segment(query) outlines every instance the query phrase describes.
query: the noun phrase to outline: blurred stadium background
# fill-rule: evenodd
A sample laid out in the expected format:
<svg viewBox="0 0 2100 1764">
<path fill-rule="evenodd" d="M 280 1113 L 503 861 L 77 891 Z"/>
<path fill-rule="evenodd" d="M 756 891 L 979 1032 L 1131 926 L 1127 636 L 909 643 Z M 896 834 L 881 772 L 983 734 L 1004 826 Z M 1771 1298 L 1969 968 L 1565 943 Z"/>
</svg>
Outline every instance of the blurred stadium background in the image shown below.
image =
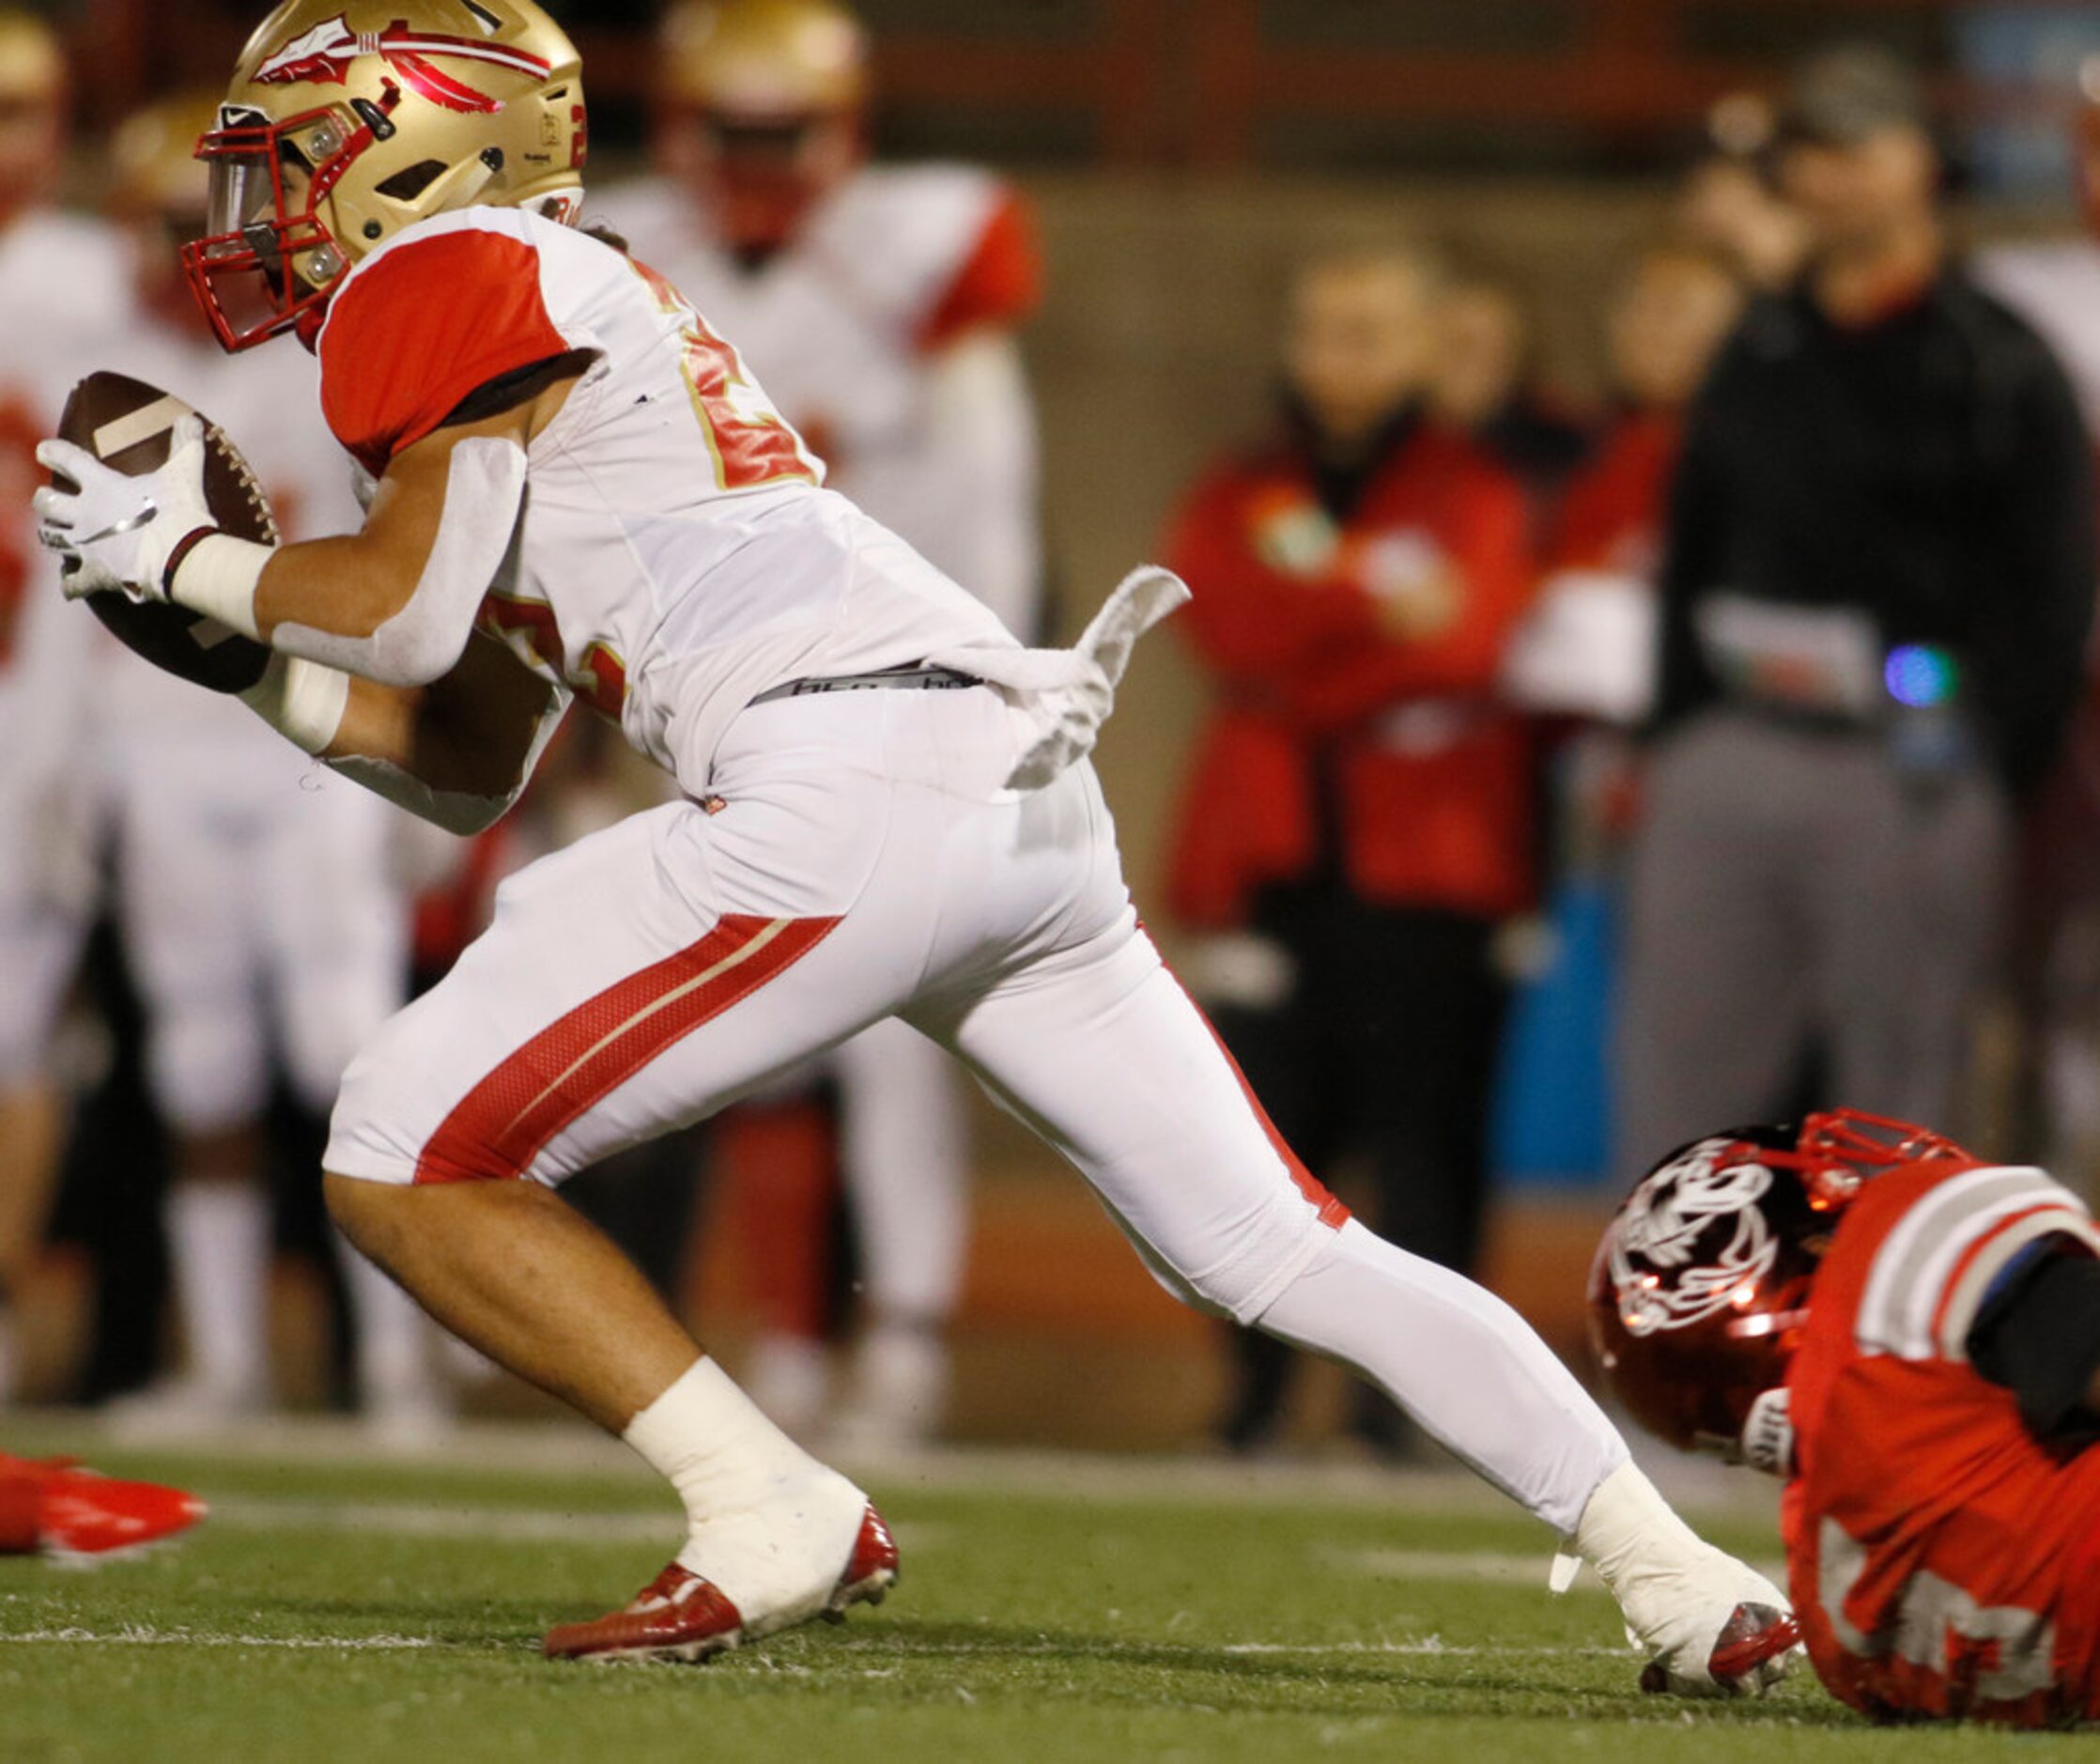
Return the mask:
<svg viewBox="0 0 2100 1764">
<path fill-rule="evenodd" d="M 877 49 L 874 136 L 878 156 L 966 158 L 1008 173 L 1036 208 L 1047 259 L 1047 299 L 1023 339 L 1042 429 L 1044 529 L 1056 603 L 1069 630 L 1130 563 L 1152 553 L 1174 498 L 1209 456 L 1263 427 L 1275 392 L 1279 315 L 1292 272 L 1317 252 L 1418 240 L 1515 286 L 1536 324 L 1536 379 L 1555 406 L 1583 418 L 1605 395 L 1599 311 L 1635 251 L 1663 228 L 1719 100 L 1776 87 L 1796 57 L 1839 41 L 1886 44 L 1925 69 L 1957 170 L 1955 227 L 1973 241 L 2073 235 L 2078 226 L 2068 143 L 2081 58 L 2100 51 L 2100 14 L 2088 5 L 1957 5 L 1939 0 L 863 0 Z M 1156 1447 L 1199 1439 L 1223 1389 L 1218 1338 L 1154 1289 L 1077 1181 L 1011 1124 L 980 1109 L 974 1223 L 950 1432 L 962 1439 Z M 142 101 L 224 74 L 253 19 L 251 7 L 94 0 L 48 8 L 82 70 L 69 194 L 91 205 L 101 184 L 106 131 Z M 1521 1113 L 1555 1105 L 1506 1094 L 1486 1276 L 1567 1353 L 1581 1354 L 1582 1281 L 1598 1221 L 1629 1171 L 1536 1166 Z M 1100 758 L 1141 905 L 1158 896 L 1165 828 L 1204 690 L 1183 650 L 1164 637 L 1143 650 Z M 652 10 L 638 0 L 548 5 L 582 46 L 592 107 L 594 186 L 644 168 Z M 87 1262 L 61 1243 L 23 1294 L 30 1396 L 78 1394 L 94 1308 Z M 680 1278 L 690 1308 L 731 1359 L 748 1328 L 749 1277 L 733 1233 L 703 1230 Z M 320 1288 L 294 1267 L 277 1280 L 278 1361 L 294 1401 L 319 1401 Z M 1982 1073 L 1994 1133 L 2017 1137 L 2002 1034 Z M 1325 1383 L 1312 1391 L 1299 1429 L 1318 1433 L 1341 1401 Z M 508 1412 L 531 1406 L 516 1394 L 486 1400 Z"/>
</svg>

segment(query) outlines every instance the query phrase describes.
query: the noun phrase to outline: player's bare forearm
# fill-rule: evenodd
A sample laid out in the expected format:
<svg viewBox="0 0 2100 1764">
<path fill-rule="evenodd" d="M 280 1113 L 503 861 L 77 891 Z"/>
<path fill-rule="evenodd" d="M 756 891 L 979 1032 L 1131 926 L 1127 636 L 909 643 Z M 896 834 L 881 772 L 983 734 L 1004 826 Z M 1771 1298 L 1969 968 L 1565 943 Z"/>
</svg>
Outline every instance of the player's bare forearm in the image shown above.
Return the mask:
<svg viewBox="0 0 2100 1764">
<path fill-rule="evenodd" d="M 320 756 L 329 761 L 367 761 L 383 765 L 440 795 L 505 804 L 520 790 L 540 746 L 543 725 L 563 707 L 554 688 L 521 665 L 501 643 L 476 636 L 453 670 L 427 688 L 394 688 L 364 680 L 352 680 L 337 734 Z"/>
</svg>

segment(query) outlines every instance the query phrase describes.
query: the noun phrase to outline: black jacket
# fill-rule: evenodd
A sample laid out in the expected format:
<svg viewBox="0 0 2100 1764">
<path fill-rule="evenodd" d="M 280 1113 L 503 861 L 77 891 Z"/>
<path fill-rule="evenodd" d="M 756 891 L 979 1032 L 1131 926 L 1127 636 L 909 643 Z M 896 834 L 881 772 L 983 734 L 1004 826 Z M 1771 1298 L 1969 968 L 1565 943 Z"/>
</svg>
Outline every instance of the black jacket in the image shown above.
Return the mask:
<svg viewBox="0 0 2100 1764">
<path fill-rule="evenodd" d="M 1757 301 L 1722 353 L 1691 414 L 1669 514 L 1661 587 L 1661 650 L 1657 724 L 1667 728 L 1722 694 L 1691 623 L 1698 600 L 1715 591 L 1800 606 L 1854 608 L 1873 617 L 1887 648 L 1911 642 L 1944 646 L 1957 658 L 1969 720 L 2013 789 L 2030 788 L 2050 766 L 2080 689 L 2095 580 L 2094 456 L 2065 375 L 2047 348 L 2024 322 L 1957 272 L 1946 273 L 1915 303 L 1865 329 L 1841 330 L 1802 292 Z"/>
</svg>

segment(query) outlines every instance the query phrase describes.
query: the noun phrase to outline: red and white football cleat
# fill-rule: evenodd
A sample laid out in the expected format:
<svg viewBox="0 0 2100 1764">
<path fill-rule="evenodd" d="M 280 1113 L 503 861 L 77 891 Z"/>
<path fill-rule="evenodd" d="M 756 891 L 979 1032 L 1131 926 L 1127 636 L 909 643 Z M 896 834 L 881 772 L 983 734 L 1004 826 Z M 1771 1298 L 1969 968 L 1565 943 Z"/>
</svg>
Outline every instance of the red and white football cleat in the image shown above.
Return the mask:
<svg viewBox="0 0 2100 1764">
<path fill-rule="evenodd" d="M 553 1627 L 545 1638 L 544 1652 L 548 1659 L 594 1661 L 653 1660 L 695 1663 L 818 1616 L 838 1622 L 854 1603 L 879 1604 L 898 1577 L 898 1551 L 885 1522 L 872 1504 L 867 1506 L 849 1561 L 827 1595 L 811 1604 L 784 1606 L 768 1613 L 745 1614 L 714 1584 L 673 1561 L 627 1607 L 594 1620 Z"/>
<path fill-rule="evenodd" d="M 104 1558 L 175 1536 L 206 1516 L 206 1503 L 186 1492 L 155 1484 L 116 1479 L 82 1468 L 70 1459 L 25 1460 L 0 1454 L 0 1554 L 39 1553 L 75 1559 Z"/>
</svg>

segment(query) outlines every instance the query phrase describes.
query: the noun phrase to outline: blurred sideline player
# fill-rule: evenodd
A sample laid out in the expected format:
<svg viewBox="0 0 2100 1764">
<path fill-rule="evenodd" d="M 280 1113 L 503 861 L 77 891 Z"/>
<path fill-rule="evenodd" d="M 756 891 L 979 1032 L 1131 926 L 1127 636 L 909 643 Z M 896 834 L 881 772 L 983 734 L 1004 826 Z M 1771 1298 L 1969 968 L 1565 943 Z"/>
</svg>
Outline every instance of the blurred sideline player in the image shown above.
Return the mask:
<svg viewBox="0 0 2100 1764">
<path fill-rule="evenodd" d="M 1839 1699 L 1880 1720 L 1966 1717 L 2030 1727 L 2100 1717 L 2100 1238 L 2083 1202 L 2039 1168 L 1993 1167 L 1925 1130 L 1840 1111 L 1793 1126 L 1724 1130 L 1673 1153 L 1639 1183 L 1607 1230 L 1590 1277 L 1592 1336 L 1614 1390 L 1643 1422 L 1676 1445 L 1751 1462 L 1786 1479 L 1783 1524 L 1794 1603 L 1816 1673 Z"/>
<path fill-rule="evenodd" d="M 1034 418 L 1013 329 L 1034 310 L 1042 275 L 1032 228 L 1014 193 L 990 173 L 960 165 L 879 166 L 867 163 L 870 47 L 861 23 L 839 0 L 685 0 L 663 22 L 654 128 L 659 178 L 592 203 L 729 337 L 827 466 L 829 481 L 985 602 L 1015 635 L 1032 640 L 1042 617 Z M 941 1335 L 956 1299 L 966 1245 L 966 1124 L 953 1062 L 913 1029 L 888 1022 L 845 1044 L 826 1061 L 841 1088 L 841 1158 L 857 1227 L 870 1324 L 834 1428 L 862 1445 L 922 1436 L 937 1429 L 947 1379 Z M 824 1410 L 826 1370 L 820 1343 L 782 1332 L 763 1342 L 750 1369 L 763 1405 L 793 1428 L 814 1424 Z M 791 1255 L 790 1289 L 822 1289 L 821 1267 L 791 1268 L 823 1247 L 826 1233 L 803 1230 L 774 1247 Z M 810 1156 L 784 1143 L 794 1125 L 779 1120 L 762 1128 L 775 1155 L 752 1178 L 769 1185 Z"/>
<path fill-rule="evenodd" d="M 453 972 L 367 1043 L 343 1083 L 326 1158 L 326 1198 L 339 1224 L 457 1333 L 625 1439 L 679 1492 L 687 1525 L 679 1554 L 626 1608 L 549 1632 L 549 1657 L 697 1659 L 881 1596 L 896 1577 L 896 1545 L 864 1493 L 796 1447 L 710 1360 L 632 1265 L 554 1192 L 601 1157 L 704 1117 L 866 1025 L 901 1013 L 936 1036 L 1089 1180 L 1165 1283 L 1185 1299 L 1358 1367 L 1599 1570 L 1664 1682 L 1686 1695 L 1759 1689 L 1784 1671 L 1795 1631 L 1777 1588 L 1692 1535 L 1631 1462 L 1615 1430 L 1506 1305 L 1365 1230 L 1292 1158 L 1135 921 L 1090 753 L 1135 641 L 1188 592 L 1164 570 L 1134 571 L 1071 650 L 1026 650 L 985 609 L 843 497 L 705 319 L 654 271 L 579 231 L 585 114 L 574 45 L 527 0 L 286 0 L 250 39 L 211 137 L 214 229 L 185 253 L 197 290 L 230 349 L 299 330 L 317 345 L 330 426 L 378 483 L 358 534 L 270 549 L 220 532 L 205 497 L 203 428 L 185 419 L 161 470 L 125 477 L 76 444 L 47 440 L 38 458 L 74 486 L 39 490 L 39 540 L 77 560 L 69 594 L 121 593 L 209 612 L 276 652 L 246 700 L 297 745 L 437 824 L 468 831 L 508 812 L 556 721 L 583 695 L 686 793 L 519 872 Z"/>
<path fill-rule="evenodd" d="M 204 1424 L 266 1407 L 270 1398 L 268 1277 L 272 1246 L 263 1119 L 273 1062 L 281 1064 L 301 1105 L 325 1115 L 353 1053 L 405 1000 L 408 906 L 394 873 L 394 810 L 320 771 L 231 700 L 194 689 L 110 641 L 100 646 L 94 716 L 116 833 L 118 919 L 147 1015 L 147 1075 L 156 1105 L 172 1129 L 175 1174 L 165 1204 L 175 1295 L 188 1353 L 186 1372 L 120 1404 L 126 1420 Z M 204 230 L 207 178 L 193 146 L 216 123 L 217 93 L 172 97 L 128 118 L 111 137 L 108 207 L 131 243 L 138 316 L 127 342 L 100 364 L 178 392 L 245 437 L 281 526 L 294 538 L 355 528 L 361 518 L 340 455 L 314 412 L 313 364 L 294 350 L 236 362 L 218 347 L 183 278 L 179 248 Z M 347 1254 L 359 1398 L 379 1425 L 409 1433 L 437 1421 L 443 1409 L 424 1357 L 426 1325 L 410 1300 L 359 1254 Z"/>
<path fill-rule="evenodd" d="M 121 239 L 103 223 L 50 208 L 65 147 L 68 79 L 61 50 L 49 26 L 30 13 L 0 9 L 0 488 L 8 499 L 0 519 L 0 1405 L 13 1385 L 9 1290 L 25 1276 L 41 1237 L 59 1131 L 59 1106 L 48 1064 L 54 1026 L 94 904 L 93 828 L 96 807 L 81 683 L 96 645 L 93 622 L 66 616 L 19 502 L 41 478 L 33 457 L 36 434 L 53 424 L 68 386 L 127 332 L 129 266 Z"/>
</svg>

